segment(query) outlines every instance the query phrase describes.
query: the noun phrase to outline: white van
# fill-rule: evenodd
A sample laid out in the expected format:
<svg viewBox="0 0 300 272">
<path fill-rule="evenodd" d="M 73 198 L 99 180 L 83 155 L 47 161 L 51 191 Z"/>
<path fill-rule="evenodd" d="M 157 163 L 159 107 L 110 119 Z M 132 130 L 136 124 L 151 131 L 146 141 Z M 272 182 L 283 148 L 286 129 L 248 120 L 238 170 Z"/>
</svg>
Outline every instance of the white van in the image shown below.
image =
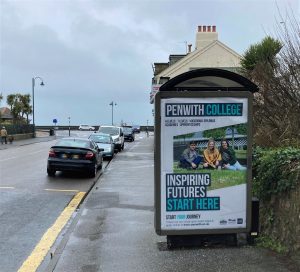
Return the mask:
<svg viewBox="0 0 300 272">
<path fill-rule="evenodd" d="M 115 145 L 115 150 L 116 148 L 119 152 L 124 149 L 124 136 L 123 129 L 122 127 L 110 126 L 99 126 L 98 132 L 109 134 L 110 134 L 113 140 Z"/>
</svg>

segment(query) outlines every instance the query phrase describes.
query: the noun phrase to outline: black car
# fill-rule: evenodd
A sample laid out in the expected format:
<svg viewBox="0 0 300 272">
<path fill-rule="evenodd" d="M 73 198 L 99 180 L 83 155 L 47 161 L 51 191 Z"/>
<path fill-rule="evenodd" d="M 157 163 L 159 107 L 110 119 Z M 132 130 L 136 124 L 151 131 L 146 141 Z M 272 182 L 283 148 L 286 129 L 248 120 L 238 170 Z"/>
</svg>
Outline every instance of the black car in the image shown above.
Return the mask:
<svg viewBox="0 0 300 272">
<path fill-rule="evenodd" d="M 49 153 L 47 167 L 47 172 L 49 176 L 55 176 L 55 171 L 80 171 L 85 172 L 91 177 L 95 177 L 97 170 L 102 168 L 102 164 L 103 160 L 102 153 L 103 149 L 100 149 L 95 142 L 89 139 L 83 138 L 62 138 L 55 143 L 55 145 L 50 148 Z"/>
<path fill-rule="evenodd" d="M 134 133 L 140 133 L 140 126 L 138 125 L 133 125 L 132 128 Z"/>
<path fill-rule="evenodd" d="M 123 127 L 124 139 L 126 141 L 132 141 L 130 142 L 134 141 L 135 137 L 133 130 L 131 127 Z"/>
</svg>

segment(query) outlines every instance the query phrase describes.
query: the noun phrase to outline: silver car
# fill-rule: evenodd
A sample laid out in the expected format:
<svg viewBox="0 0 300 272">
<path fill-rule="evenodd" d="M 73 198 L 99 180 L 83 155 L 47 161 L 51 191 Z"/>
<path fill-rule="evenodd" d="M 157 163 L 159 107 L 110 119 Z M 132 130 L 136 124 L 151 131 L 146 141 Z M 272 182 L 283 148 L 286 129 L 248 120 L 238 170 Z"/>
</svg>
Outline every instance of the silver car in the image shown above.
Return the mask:
<svg viewBox="0 0 300 272">
<path fill-rule="evenodd" d="M 99 148 L 104 149 L 104 151 L 102 151 L 103 158 L 107 158 L 112 159 L 114 155 L 114 151 L 115 147 L 112 137 L 108 134 L 100 133 L 94 133 L 89 136 L 89 139 L 91 139 L 97 144 Z"/>
</svg>

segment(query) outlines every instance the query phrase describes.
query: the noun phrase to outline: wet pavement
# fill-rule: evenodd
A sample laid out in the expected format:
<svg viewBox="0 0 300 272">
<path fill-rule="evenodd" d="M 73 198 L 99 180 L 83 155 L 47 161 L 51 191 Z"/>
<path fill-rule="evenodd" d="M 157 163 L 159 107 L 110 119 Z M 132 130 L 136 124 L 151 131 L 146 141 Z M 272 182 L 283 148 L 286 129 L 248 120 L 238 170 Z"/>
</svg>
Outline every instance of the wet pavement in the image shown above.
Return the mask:
<svg viewBox="0 0 300 272">
<path fill-rule="evenodd" d="M 73 272 L 138 272 L 143 271 L 147 272 L 182 271 L 224 271 L 269 272 L 300 271 L 299 267 L 283 256 L 267 250 L 253 246 L 236 247 L 222 246 L 204 246 L 195 248 L 183 248 L 171 250 L 167 248 L 166 237 L 156 235 L 154 228 L 154 136 L 146 137 L 142 132 L 135 142 L 128 144 L 124 152 L 118 153 L 106 169 L 78 210 L 73 219 L 68 225 L 68 229 L 55 245 L 38 271 Z M 12 144 L 0 145 L 0 149 L 9 148 L 45 141 L 55 140 L 57 136 L 49 136 L 45 133 L 40 133 L 36 138 L 16 141 Z"/>
<path fill-rule="evenodd" d="M 225 246 L 189 248 L 184 248 L 169 250 L 166 243 L 166 237 L 157 236 L 154 230 L 154 179 L 153 136 L 138 139 L 123 152 L 119 153 L 109 165 L 81 206 L 69 229 L 68 233 L 53 252 L 52 258 L 45 271 L 66 272 L 109 272 L 174 271 L 236 271 L 263 272 L 296 271 L 297 268 L 273 252 L 252 246 L 236 247 Z"/>
<path fill-rule="evenodd" d="M 37 132 L 35 138 L 32 138 L 20 140 L 16 140 L 11 143 L 3 144 L 0 143 L 0 150 L 17 147 L 18 146 L 22 146 L 30 144 L 38 143 L 39 142 L 51 141 L 56 139 L 56 136 L 49 136 L 49 132 Z"/>
</svg>

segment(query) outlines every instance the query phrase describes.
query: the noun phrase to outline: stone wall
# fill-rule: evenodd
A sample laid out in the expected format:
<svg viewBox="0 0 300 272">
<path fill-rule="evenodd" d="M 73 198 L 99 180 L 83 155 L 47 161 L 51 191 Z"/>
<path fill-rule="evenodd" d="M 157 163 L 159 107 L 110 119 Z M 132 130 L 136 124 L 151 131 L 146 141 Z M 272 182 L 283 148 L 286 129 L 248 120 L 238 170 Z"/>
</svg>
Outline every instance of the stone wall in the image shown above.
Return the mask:
<svg viewBox="0 0 300 272">
<path fill-rule="evenodd" d="M 261 233 L 269 236 L 280 243 L 287 248 L 289 252 L 296 252 L 300 253 L 300 184 L 298 183 L 297 187 L 293 189 L 288 193 L 283 193 L 279 195 L 274 195 L 269 202 L 261 203 L 260 212 L 260 219 Z"/>
<path fill-rule="evenodd" d="M 14 139 L 14 141 L 26 139 L 33 138 L 33 133 L 27 133 L 23 134 L 15 134 L 13 135 Z"/>
</svg>

